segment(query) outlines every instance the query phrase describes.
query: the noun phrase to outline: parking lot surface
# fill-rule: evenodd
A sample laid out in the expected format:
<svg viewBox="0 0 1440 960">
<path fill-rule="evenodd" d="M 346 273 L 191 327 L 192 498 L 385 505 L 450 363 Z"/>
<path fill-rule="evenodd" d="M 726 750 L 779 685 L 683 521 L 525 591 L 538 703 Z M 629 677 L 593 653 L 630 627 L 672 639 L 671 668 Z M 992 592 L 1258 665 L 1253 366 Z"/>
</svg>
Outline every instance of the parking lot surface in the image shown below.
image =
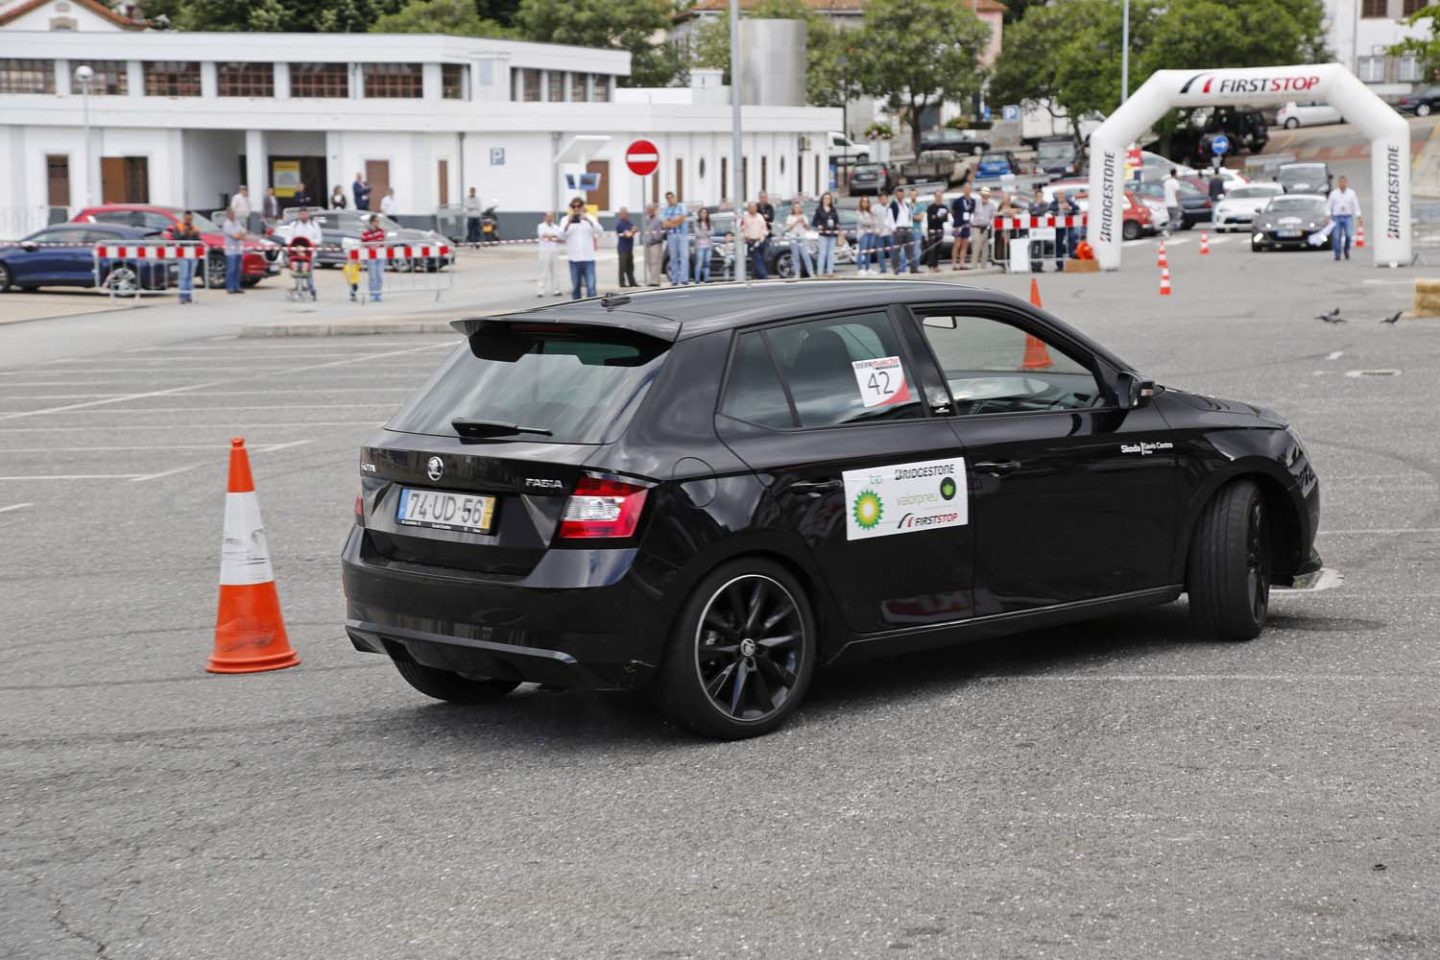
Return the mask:
<svg viewBox="0 0 1440 960">
<path fill-rule="evenodd" d="M 1430 393 L 1440 369 L 1436 320 L 1377 321 L 1408 303 L 1411 273 L 1334 263 L 1324 254 L 1251 254 L 1243 237 L 1212 238 L 1207 258 L 1189 234 L 1169 246 L 1176 295 L 1159 298 L 1151 244 L 1132 247 L 1119 274 L 1039 278 L 1044 304 L 1162 382 L 1276 407 L 1302 432 L 1323 484 L 1322 554 L 1344 583 L 1320 592 L 1275 595 L 1271 627 L 1253 644 L 1191 642 L 1183 603 L 1115 619 L 819 675 L 803 708 L 778 735 L 728 745 L 699 741 L 662 722 L 643 697 L 522 690 L 498 705 L 461 709 L 424 700 L 381 658 L 354 652 L 343 634 L 338 558 L 357 488 L 357 447 L 458 341 L 450 335 L 252 339 L 155 329 L 143 343 L 0 364 L 0 585 L 6 677 L 0 684 L 0 958 L 563 958 L 860 957 L 1430 958 L 1440 954 L 1440 715 L 1436 715 L 1440 451 Z M 227 452 L 231 435 L 246 436 L 298 668 L 243 678 L 203 673 L 213 634 Z M 1025 295 L 1028 277 L 986 277 L 982 282 Z M 1325 326 L 1314 315 L 1337 306 L 1349 323 Z"/>
</svg>

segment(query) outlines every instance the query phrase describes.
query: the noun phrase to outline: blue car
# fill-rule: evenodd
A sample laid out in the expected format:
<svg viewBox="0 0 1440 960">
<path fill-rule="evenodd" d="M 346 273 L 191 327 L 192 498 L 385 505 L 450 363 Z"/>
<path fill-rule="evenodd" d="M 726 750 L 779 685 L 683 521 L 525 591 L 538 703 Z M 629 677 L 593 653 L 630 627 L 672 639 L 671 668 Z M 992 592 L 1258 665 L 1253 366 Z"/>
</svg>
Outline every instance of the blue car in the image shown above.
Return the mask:
<svg viewBox="0 0 1440 960">
<path fill-rule="evenodd" d="M 988 179 L 996 179 L 1010 175 L 1019 175 L 1020 167 L 1018 162 L 1010 151 L 996 151 L 983 154 L 975 171 L 975 180 Z"/>
<path fill-rule="evenodd" d="M 64 223 L 45 228 L 15 243 L 0 246 L 0 293 L 15 288 L 30 290 L 43 286 L 95 286 L 98 278 L 92 248 L 96 243 L 156 243 L 164 240 L 154 229 L 91 223 Z M 174 262 L 123 260 L 101 262 L 100 283 L 106 288 L 125 293 L 132 292 L 137 284 L 146 289 L 162 289 L 178 279 L 178 267 Z"/>
</svg>

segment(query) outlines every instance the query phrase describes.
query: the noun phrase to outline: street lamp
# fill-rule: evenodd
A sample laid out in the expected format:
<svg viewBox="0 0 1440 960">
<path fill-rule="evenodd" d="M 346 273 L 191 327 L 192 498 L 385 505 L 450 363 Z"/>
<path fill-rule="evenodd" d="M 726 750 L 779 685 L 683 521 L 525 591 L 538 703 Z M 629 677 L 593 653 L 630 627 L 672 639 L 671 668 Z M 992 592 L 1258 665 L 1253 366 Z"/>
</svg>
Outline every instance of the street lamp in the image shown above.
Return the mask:
<svg viewBox="0 0 1440 960">
<path fill-rule="evenodd" d="M 736 199 L 735 215 L 736 233 L 734 244 L 734 279 L 738 282 L 746 281 L 745 243 L 743 235 L 743 218 L 746 207 L 744 194 L 741 93 L 739 1 L 730 0 L 730 57 L 732 124 L 732 165 L 733 193 Z"/>
<path fill-rule="evenodd" d="M 1122 90 L 1121 103 L 1125 102 L 1128 98 L 1129 92 L 1128 76 L 1129 72 L 1130 24 L 1130 0 L 1124 0 L 1122 18 Z"/>
<path fill-rule="evenodd" d="M 83 161 L 84 197 L 86 208 L 93 204 L 91 178 L 91 145 L 89 111 L 89 100 L 94 73 L 89 65 L 81 65 L 74 71 L 74 78 L 80 84 L 82 93 L 83 138 L 84 142 Z"/>
</svg>

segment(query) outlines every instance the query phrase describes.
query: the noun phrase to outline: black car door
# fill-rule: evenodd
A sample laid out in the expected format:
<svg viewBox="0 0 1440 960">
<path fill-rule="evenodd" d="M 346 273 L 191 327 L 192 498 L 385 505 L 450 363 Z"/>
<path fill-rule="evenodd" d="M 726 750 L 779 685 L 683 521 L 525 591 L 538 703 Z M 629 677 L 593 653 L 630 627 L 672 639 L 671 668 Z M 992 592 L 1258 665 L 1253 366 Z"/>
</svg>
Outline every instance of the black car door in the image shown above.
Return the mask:
<svg viewBox="0 0 1440 960">
<path fill-rule="evenodd" d="M 921 336 L 953 398 L 951 421 L 967 454 L 975 569 L 976 615 L 1012 612 L 1163 587 L 1170 579 L 1176 517 L 1176 463 L 1170 429 L 1153 405 L 1121 410 L 1102 386 L 1100 361 L 1026 310 L 995 303 L 915 309 L 907 333 Z"/>
<path fill-rule="evenodd" d="M 716 427 L 723 441 L 759 475 L 766 491 L 751 521 L 752 531 L 808 552 L 850 631 L 863 634 L 970 617 L 971 543 L 964 484 L 964 459 L 948 419 L 933 415 L 912 376 L 912 362 L 896 329 L 903 313 L 875 309 L 775 325 L 738 334 Z"/>
</svg>

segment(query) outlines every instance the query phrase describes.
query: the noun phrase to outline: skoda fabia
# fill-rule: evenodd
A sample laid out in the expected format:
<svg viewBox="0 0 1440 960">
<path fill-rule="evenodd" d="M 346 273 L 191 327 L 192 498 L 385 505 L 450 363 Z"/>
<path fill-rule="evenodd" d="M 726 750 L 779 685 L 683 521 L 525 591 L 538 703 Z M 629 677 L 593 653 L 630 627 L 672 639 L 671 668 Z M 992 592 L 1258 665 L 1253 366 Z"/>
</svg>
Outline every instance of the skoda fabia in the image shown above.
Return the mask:
<svg viewBox="0 0 1440 960">
<path fill-rule="evenodd" d="M 361 451 L 356 521 L 342 554 L 348 633 L 357 649 L 390 656 L 402 677 L 423 694 L 460 704 L 495 700 L 525 681 L 554 687 L 649 688 L 666 714 L 703 735 L 736 739 L 772 730 L 797 708 L 817 667 L 1169 603 L 1186 594 L 1198 637 L 1249 641 L 1264 628 L 1271 588 L 1317 570 L 1318 482 L 1298 434 L 1271 410 L 1156 385 L 1101 346 L 1054 317 L 1004 294 L 940 283 L 900 280 L 680 288 L 557 305 L 455 323 L 463 338 L 431 379 Z"/>
</svg>

